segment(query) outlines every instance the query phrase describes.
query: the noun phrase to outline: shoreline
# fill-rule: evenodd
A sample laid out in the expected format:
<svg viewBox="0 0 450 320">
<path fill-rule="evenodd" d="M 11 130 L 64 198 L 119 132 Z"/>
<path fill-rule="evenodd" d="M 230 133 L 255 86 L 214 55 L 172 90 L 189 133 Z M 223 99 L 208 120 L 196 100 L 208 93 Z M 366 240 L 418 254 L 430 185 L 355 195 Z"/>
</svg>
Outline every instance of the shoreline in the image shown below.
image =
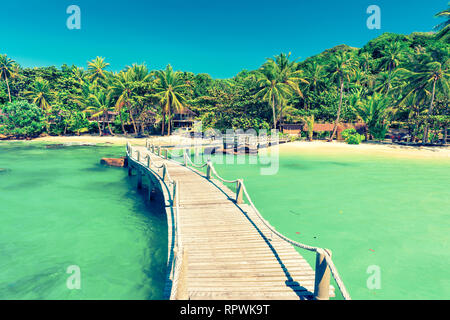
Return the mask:
<svg viewBox="0 0 450 320">
<path fill-rule="evenodd" d="M 391 157 L 404 158 L 429 159 L 450 159 L 450 146 L 423 147 L 407 146 L 392 144 L 362 143 L 358 145 L 350 145 L 344 142 L 306 141 L 296 141 L 291 143 L 282 144 L 277 147 L 271 147 L 270 149 L 277 148 L 280 152 L 287 153 L 294 153 L 301 152 L 307 154 L 331 155 L 348 154 Z M 151 139 L 163 144 L 168 143 L 173 144 L 182 138 L 174 136 L 168 137 L 154 136 L 142 138 L 136 138 L 120 136 L 108 136 L 104 137 L 84 135 L 82 136 L 51 136 L 41 137 L 30 140 L 1 140 L 0 142 L 26 142 L 31 143 L 36 142 L 49 143 L 98 144 L 106 144 L 118 146 L 122 145 L 125 146 L 127 142 L 137 145 L 145 145 L 147 139 Z"/>
<path fill-rule="evenodd" d="M 407 146 L 391 144 L 362 143 L 358 145 L 351 145 L 344 142 L 335 142 L 315 141 L 311 142 L 301 141 L 297 141 L 281 145 L 279 147 L 280 152 L 292 153 L 301 152 L 307 154 L 336 155 L 348 154 L 378 157 L 389 157 L 415 159 L 435 159 L 450 160 L 450 146 L 434 147 L 426 147 Z"/>
</svg>

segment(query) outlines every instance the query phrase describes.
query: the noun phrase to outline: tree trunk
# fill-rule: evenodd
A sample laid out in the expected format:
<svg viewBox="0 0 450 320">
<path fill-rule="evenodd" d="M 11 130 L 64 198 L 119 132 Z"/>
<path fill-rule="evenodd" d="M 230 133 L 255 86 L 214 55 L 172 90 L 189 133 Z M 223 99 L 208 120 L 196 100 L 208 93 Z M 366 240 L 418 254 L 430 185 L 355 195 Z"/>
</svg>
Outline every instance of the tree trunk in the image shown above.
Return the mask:
<svg viewBox="0 0 450 320">
<path fill-rule="evenodd" d="M 428 141 L 429 120 L 429 118 L 432 116 L 434 99 L 435 97 L 436 79 L 434 79 L 433 85 L 433 89 L 432 93 L 431 102 L 429 110 L 428 119 L 425 124 L 424 134 L 422 142 L 422 144 L 426 144 Z"/>
<path fill-rule="evenodd" d="M 134 118 L 132 114 L 131 108 L 129 108 L 129 112 L 130 118 L 132 122 L 134 131 L 134 134 L 137 134 L 137 128 Z"/>
<path fill-rule="evenodd" d="M 100 117 L 98 117 L 98 121 L 97 121 L 99 132 L 99 136 L 102 136 L 102 130 L 100 124 Z"/>
<path fill-rule="evenodd" d="M 164 136 L 165 122 L 165 113 L 163 113 L 162 126 L 162 130 L 161 135 Z"/>
<path fill-rule="evenodd" d="M 274 96 L 272 96 L 272 103 L 273 117 L 273 121 L 274 129 L 276 129 L 276 116 L 275 105 Z"/>
<path fill-rule="evenodd" d="M 108 128 L 111 135 L 114 136 L 115 135 L 112 130 L 111 125 L 111 124 L 112 123 L 108 122 Z"/>
<path fill-rule="evenodd" d="M 119 110 L 119 119 L 121 123 L 122 130 L 125 136 L 126 134 L 127 136 L 127 131 L 125 129 L 121 114 L 121 110 Z"/>
<path fill-rule="evenodd" d="M 343 96 L 344 83 L 343 78 L 341 78 L 340 89 L 340 100 L 338 109 L 337 116 L 332 133 L 329 140 L 328 140 L 329 142 L 333 141 L 335 134 L 336 136 L 337 128 L 338 124 L 340 120 L 340 115 L 342 106 Z"/>
<path fill-rule="evenodd" d="M 391 81 L 391 67 L 389 64 L 389 66 L 388 70 L 389 68 L 388 81 L 388 86 L 386 94 L 386 96 L 389 94 Z"/>
<path fill-rule="evenodd" d="M 170 137 L 171 133 L 171 112 L 169 108 L 168 117 L 168 134 Z"/>
<path fill-rule="evenodd" d="M 10 104 L 12 102 L 10 90 L 9 82 L 7 77 L 5 73 L 5 79 L 7 87 L 9 100 Z"/>
</svg>

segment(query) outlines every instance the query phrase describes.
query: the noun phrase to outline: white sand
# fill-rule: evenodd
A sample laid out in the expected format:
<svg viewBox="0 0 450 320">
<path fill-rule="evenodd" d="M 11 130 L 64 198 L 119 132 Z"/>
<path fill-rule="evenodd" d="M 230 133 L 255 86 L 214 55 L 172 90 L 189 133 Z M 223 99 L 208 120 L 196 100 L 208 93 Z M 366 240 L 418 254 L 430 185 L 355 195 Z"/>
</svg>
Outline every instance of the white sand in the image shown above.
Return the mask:
<svg viewBox="0 0 450 320">
<path fill-rule="evenodd" d="M 279 145 L 280 152 L 295 152 L 299 151 L 309 154 L 343 154 L 348 153 L 364 155 L 400 157 L 411 158 L 450 159 L 450 147 L 414 147 L 395 145 L 391 145 L 364 143 L 357 145 L 351 145 L 341 142 L 336 142 L 314 141 L 312 142 L 300 141 Z M 82 135 L 84 136 L 62 137 L 54 137 L 50 136 L 38 138 L 32 141 L 36 141 L 54 143 L 104 143 L 116 145 L 125 145 L 127 141 L 135 145 L 145 145 L 146 139 L 144 138 L 139 139 L 133 138 L 109 136 L 105 137 Z M 180 144 L 182 138 L 177 136 L 165 137 L 156 136 L 148 138 L 156 144 L 168 144 L 173 145 Z"/>
<path fill-rule="evenodd" d="M 349 153 L 357 155 L 366 155 L 394 157 L 417 158 L 450 159 L 450 147 L 414 147 L 397 145 L 381 144 L 363 143 L 359 145 L 351 145 L 341 142 L 326 142 L 318 141 L 308 142 L 303 141 L 284 144 L 279 146 L 281 152 L 294 152 L 301 151 L 302 153 L 313 154 L 330 154 L 328 155 Z"/>
</svg>

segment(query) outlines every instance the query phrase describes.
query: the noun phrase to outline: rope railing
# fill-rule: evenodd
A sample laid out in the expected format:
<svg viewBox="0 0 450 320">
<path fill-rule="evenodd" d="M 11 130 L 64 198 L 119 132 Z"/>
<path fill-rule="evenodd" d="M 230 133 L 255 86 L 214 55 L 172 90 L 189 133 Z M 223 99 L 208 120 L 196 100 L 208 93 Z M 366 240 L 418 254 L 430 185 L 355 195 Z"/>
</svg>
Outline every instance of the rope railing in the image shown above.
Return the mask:
<svg viewBox="0 0 450 320">
<path fill-rule="evenodd" d="M 172 286 L 170 295 L 170 299 L 184 299 L 186 295 L 180 295 L 178 288 L 180 284 L 180 278 L 182 278 L 183 258 L 185 254 L 184 248 L 183 248 L 180 236 L 179 209 L 179 184 L 171 178 L 166 162 L 159 166 L 152 161 L 149 153 L 143 158 L 147 161 L 147 165 L 141 161 L 139 149 L 135 151 L 136 159 L 133 158 L 133 148 L 128 141 L 126 146 L 127 156 L 145 168 L 157 174 L 165 184 L 166 177 L 169 185 L 172 185 L 172 193 L 169 187 L 166 188 L 171 198 L 171 206 L 175 215 L 174 228 L 175 238 L 174 236 L 173 259 L 171 268 Z M 163 169 L 163 173 L 162 176 L 157 173 L 151 168 L 152 166 L 158 170 Z M 149 151 L 149 145 L 146 141 L 146 147 Z"/>
<path fill-rule="evenodd" d="M 351 297 L 342 280 L 332 260 L 330 251 L 322 248 L 307 245 L 293 240 L 285 236 L 279 232 L 265 219 L 263 217 L 253 202 L 243 182 L 241 179 L 231 180 L 225 179 L 218 174 L 212 162 L 209 160 L 205 163 L 200 165 L 194 164 L 186 149 L 184 149 L 183 156 L 185 166 L 189 166 L 196 168 L 202 168 L 207 167 L 207 172 L 206 176 L 209 180 L 211 177 L 211 173 L 219 180 L 223 182 L 232 184 L 237 183 L 238 185 L 237 192 L 241 192 L 246 198 L 249 204 L 256 214 L 257 216 L 270 231 L 281 239 L 296 247 L 313 252 L 319 255 L 323 256 L 332 275 L 342 295 L 345 300 L 351 300 Z M 147 149 L 155 150 L 152 145 L 146 143 Z M 237 198 L 241 197 L 237 193 Z M 316 272 L 318 267 L 316 264 Z"/>
</svg>

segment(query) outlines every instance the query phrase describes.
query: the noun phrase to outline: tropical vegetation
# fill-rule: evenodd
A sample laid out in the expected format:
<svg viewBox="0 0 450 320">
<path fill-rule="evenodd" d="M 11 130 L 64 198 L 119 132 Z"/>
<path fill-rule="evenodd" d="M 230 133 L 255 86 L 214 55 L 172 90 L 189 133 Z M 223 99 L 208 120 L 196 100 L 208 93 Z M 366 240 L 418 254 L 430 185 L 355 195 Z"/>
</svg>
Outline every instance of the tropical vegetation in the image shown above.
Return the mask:
<svg viewBox="0 0 450 320">
<path fill-rule="evenodd" d="M 359 49 L 341 45 L 302 61 L 292 59 L 290 53 L 269 58 L 256 70 L 243 70 L 231 79 L 213 79 L 210 75 L 176 71 L 169 64 L 164 70 L 151 70 L 145 65 L 132 65 L 115 73 L 105 58 L 98 57 L 87 63 L 87 69 L 75 66 L 24 68 L 6 55 L 0 55 L 0 134 L 5 137 L 29 137 L 41 134 L 58 135 L 90 133 L 116 135 L 172 134 L 173 120 L 178 114 L 188 112 L 202 123 L 202 129 L 259 129 L 282 128 L 286 123 L 305 125 L 304 137 L 313 140 L 315 123 L 331 123 L 333 128 L 325 137 L 332 141 L 337 135 L 339 123 L 365 123 L 365 131 L 360 133 L 368 140 L 383 140 L 389 129 L 402 129 L 408 131 L 412 141 L 433 142 L 450 126 L 450 116 L 448 107 L 450 66 L 449 21 L 449 8 L 436 14 L 438 18 L 447 19 L 435 27 L 435 32 L 406 35 L 385 33 Z M 26 112 L 30 112 L 28 121 L 24 119 Z"/>
</svg>

